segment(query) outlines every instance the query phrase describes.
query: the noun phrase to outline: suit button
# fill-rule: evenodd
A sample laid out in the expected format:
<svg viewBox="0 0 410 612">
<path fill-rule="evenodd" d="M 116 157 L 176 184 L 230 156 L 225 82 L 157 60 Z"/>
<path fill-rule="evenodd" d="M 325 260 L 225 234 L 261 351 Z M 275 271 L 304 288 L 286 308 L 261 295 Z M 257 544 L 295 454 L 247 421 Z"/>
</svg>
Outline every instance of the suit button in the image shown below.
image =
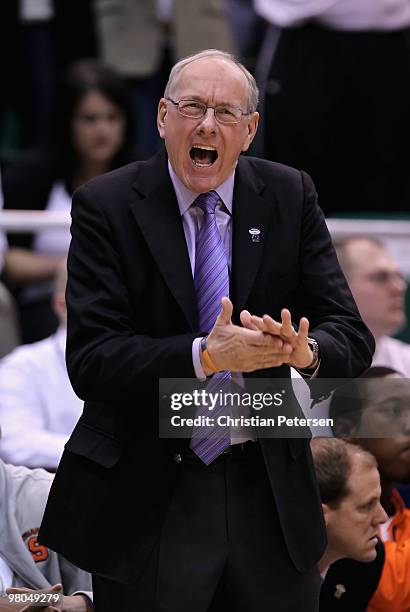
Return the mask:
<svg viewBox="0 0 410 612">
<path fill-rule="evenodd" d="M 182 463 L 182 457 L 180 453 L 175 453 L 173 457 L 173 461 L 178 464 Z"/>
</svg>

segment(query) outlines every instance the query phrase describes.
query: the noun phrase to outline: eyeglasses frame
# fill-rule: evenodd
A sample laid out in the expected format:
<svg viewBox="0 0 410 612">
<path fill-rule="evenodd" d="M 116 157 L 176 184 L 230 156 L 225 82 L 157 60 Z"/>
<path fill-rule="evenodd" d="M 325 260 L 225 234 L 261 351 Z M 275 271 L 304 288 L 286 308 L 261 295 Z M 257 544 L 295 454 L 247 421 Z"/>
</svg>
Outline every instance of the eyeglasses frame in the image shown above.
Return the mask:
<svg viewBox="0 0 410 612">
<path fill-rule="evenodd" d="M 208 109 L 213 109 L 215 118 L 217 122 L 223 125 L 234 125 L 239 124 L 243 116 L 248 116 L 254 113 L 251 111 L 245 112 L 239 107 L 235 107 L 230 107 L 241 112 L 241 117 L 236 121 L 224 122 L 219 119 L 216 114 L 216 108 L 227 106 L 227 105 L 208 106 L 203 102 L 199 100 L 189 99 L 180 99 L 179 101 L 175 101 L 169 97 L 165 97 L 165 100 L 169 101 L 175 105 L 178 109 L 179 114 L 183 117 L 190 119 L 197 120 L 202 119 L 206 114 Z M 194 102 L 203 105 L 204 109 L 203 114 L 199 117 L 191 117 L 182 113 L 179 105 L 182 102 Z"/>
</svg>

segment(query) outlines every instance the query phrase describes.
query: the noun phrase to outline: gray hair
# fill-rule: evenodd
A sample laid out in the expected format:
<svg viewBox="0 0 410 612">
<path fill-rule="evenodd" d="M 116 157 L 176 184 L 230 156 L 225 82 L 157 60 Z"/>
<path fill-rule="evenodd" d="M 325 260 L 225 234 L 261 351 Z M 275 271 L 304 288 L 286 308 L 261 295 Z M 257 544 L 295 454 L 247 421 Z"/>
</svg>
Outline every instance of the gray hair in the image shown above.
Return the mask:
<svg viewBox="0 0 410 612">
<path fill-rule="evenodd" d="M 175 64 L 172 69 L 164 92 L 164 97 L 170 97 L 170 93 L 176 79 L 185 66 L 193 62 L 203 58 L 212 57 L 223 59 L 232 63 L 240 69 L 246 78 L 248 85 L 248 112 L 254 112 L 258 106 L 259 96 L 259 91 L 255 79 L 251 73 L 239 62 L 235 56 L 227 52 L 214 49 L 207 49 L 184 58 Z"/>
</svg>

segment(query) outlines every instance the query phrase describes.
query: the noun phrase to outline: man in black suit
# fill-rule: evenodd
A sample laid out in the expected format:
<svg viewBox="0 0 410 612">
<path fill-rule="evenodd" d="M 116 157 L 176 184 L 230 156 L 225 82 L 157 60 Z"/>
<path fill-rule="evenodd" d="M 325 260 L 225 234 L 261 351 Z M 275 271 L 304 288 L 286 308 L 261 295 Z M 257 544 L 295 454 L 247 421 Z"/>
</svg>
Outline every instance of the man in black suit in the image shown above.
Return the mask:
<svg viewBox="0 0 410 612">
<path fill-rule="evenodd" d="M 249 147 L 257 128 L 257 89 L 253 77 L 230 56 L 212 49 L 177 63 L 158 107 L 158 128 L 167 152 L 103 176 L 78 190 L 73 201 L 72 241 L 69 258 L 67 363 L 74 389 L 85 401 L 84 412 L 68 443 L 54 482 L 41 532 L 42 541 L 94 575 L 95 610 L 203 612 L 220 609 L 247 612 L 317 610 L 319 581 L 316 565 L 325 545 L 324 523 L 307 439 L 259 439 L 250 431 L 231 432 L 230 444 L 207 466 L 189 439 L 161 439 L 158 434 L 158 378 L 201 378 L 223 371 L 243 385 L 248 377 L 289 378 L 289 365 L 325 377 L 358 375 L 370 362 L 374 342 L 359 315 L 339 268 L 310 177 L 291 168 L 239 155 Z M 229 296 L 222 294 L 222 311 L 206 330 L 200 327 L 195 284 L 198 239 L 209 222 L 218 228 L 218 254 L 225 262 Z M 213 215 L 199 207 L 199 193 L 218 201 Z M 220 284 L 208 290 L 211 302 Z M 298 332 L 292 326 L 291 315 L 299 322 Z"/>
</svg>

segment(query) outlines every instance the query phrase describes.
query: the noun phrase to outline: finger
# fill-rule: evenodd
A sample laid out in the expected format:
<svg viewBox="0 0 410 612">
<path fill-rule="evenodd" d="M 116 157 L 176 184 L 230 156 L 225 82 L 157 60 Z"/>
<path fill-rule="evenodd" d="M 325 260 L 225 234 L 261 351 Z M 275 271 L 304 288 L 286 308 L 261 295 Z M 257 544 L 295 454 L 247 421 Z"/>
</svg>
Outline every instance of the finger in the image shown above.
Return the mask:
<svg viewBox="0 0 410 612">
<path fill-rule="evenodd" d="M 286 338 L 290 338 L 294 335 L 295 331 L 292 324 L 291 314 L 289 310 L 287 309 L 282 309 L 281 314 L 282 326 L 282 330 L 281 335 Z"/>
<path fill-rule="evenodd" d="M 233 305 L 228 297 L 223 297 L 221 301 L 222 307 L 215 324 L 226 325 L 230 325 L 233 311 Z"/>
<path fill-rule="evenodd" d="M 268 333 L 275 336 L 280 336 L 280 332 L 281 326 L 275 321 L 270 317 L 268 315 L 264 315 L 263 318 L 259 317 L 255 315 L 252 315 L 251 320 L 253 324 L 257 327 L 257 329 L 265 333 Z"/>
<path fill-rule="evenodd" d="M 251 322 L 257 330 L 264 332 L 267 331 L 266 325 L 261 317 L 255 315 L 251 315 Z"/>
<path fill-rule="evenodd" d="M 244 328 L 256 331 L 258 331 L 258 327 L 252 322 L 251 315 L 248 310 L 243 310 L 240 314 L 240 319 L 242 324 Z"/>
<path fill-rule="evenodd" d="M 300 320 L 298 334 L 298 342 L 301 344 L 307 342 L 309 329 L 309 321 L 306 317 L 302 317 Z"/>
<path fill-rule="evenodd" d="M 266 327 L 269 332 L 270 333 L 274 335 L 281 335 L 282 328 L 282 324 L 273 319 L 270 315 L 265 314 L 263 317 L 263 323 L 264 321 Z"/>
</svg>

